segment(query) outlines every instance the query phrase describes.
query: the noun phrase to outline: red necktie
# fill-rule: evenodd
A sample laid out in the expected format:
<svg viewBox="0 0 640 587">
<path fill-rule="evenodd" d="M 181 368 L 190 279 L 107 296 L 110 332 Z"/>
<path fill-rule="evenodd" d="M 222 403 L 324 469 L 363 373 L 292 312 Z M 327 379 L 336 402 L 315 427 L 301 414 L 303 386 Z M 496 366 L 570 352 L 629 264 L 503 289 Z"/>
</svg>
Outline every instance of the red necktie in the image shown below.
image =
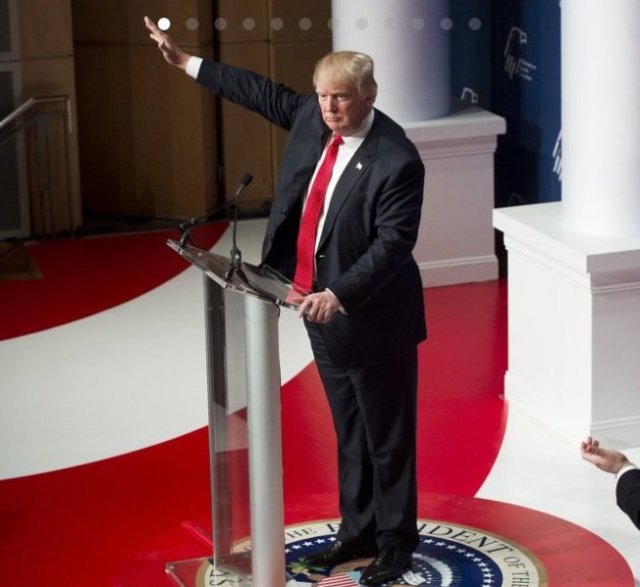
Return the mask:
<svg viewBox="0 0 640 587">
<path fill-rule="evenodd" d="M 325 195 L 330 181 L 340 145 L 344 142 L 341 136 L 335 135 L 329 146 L 325 157 L 317 173 L 309 194 L 302 216 L 297 243 L 297 262 L 294 280 L 294 284 L 303 291 L 311 291 L 314 279 L 315 267 L 315 247 L 318 223 L 323 211 Z"/>
</svg>

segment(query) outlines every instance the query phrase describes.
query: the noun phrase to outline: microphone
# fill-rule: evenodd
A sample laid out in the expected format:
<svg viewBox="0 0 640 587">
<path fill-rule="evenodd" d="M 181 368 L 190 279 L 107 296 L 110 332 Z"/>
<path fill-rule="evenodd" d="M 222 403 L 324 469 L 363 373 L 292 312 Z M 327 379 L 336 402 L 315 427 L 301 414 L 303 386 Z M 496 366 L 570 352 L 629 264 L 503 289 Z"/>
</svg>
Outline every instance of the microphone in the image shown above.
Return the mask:
<svg viewBox="0 0 640 587">
<path fill-rule="evenodd" d="M 228 206 L 228 203 L 224 203 L 206 215 L 199 217 L 193 217 L 180 223 L 178 227 L 181 233 L 180 245 L 184 246 L 190 238 L 191 229 L 197 226 L 211 222 L 217 214 Z M 253 180 L 253 176 L 247 172 L 243 177 L 240 185 L 234 196 L 234 202 L 236 202 L 241 191 Z"/>
<path fill-rule="evenodd" d="M 233 202 L 234 206 L 233 232 L 232 235 L 232 247 L 230 253 L 230 257 L 231 263 L 225 275 L 225 280 L 229 280 L 235 271 L 240 270 L 242 262 L 240 249 L 237 246 L 236 238 L 238 219 L 239 198 L 242 192 L 253 180 L 253 176 L 247 172 L 243 176 L 239 185 L 235 193 Z"/>
</svg>

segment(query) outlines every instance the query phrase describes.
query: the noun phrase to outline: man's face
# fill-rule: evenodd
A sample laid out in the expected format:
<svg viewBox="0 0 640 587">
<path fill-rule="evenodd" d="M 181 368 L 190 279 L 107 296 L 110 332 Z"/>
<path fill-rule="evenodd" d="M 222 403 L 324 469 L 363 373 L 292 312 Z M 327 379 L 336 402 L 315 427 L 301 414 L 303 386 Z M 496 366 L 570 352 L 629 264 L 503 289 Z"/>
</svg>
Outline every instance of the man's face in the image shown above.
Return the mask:
<svg viewBox="0 0 640 587">
<path fill-rule="evenodd" d="M 347 136 L 358 130 L 366 117 L 372 109 L 374 100 L 370 95 L 363 96 L 359 95 L 355 84 L 334 79 L 322 74 L 317 79 L 316 91 L 324 121 L 333 132 L 342 136 Z"/>
</svg>

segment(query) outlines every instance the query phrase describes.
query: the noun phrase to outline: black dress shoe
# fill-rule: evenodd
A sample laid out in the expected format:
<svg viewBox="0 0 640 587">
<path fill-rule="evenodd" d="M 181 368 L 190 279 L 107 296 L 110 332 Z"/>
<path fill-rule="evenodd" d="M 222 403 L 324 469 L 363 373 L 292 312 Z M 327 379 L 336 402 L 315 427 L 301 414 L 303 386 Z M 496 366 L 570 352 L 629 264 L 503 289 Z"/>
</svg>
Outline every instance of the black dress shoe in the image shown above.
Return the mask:
<svg viewBox="0 0 640 587">
<path fill-rule="evenodd" d="M 331 547 L 305 557 L 307 564 L 313 566 L 331 567 L 356 559 L 375 557 L 378 552 L 377 546 L 365 543 L 354 541 L 336 541 Z"/>
<path fill-rule="evenodd" d="M 394 579 L 398 579 L 407 571 L 411 569 L 412 553 L 395 549 L 382 549 L 376 558 L 364 570 L 360 579 L 360 584 L 370 586 L 378 586 Z"/>
</svg>

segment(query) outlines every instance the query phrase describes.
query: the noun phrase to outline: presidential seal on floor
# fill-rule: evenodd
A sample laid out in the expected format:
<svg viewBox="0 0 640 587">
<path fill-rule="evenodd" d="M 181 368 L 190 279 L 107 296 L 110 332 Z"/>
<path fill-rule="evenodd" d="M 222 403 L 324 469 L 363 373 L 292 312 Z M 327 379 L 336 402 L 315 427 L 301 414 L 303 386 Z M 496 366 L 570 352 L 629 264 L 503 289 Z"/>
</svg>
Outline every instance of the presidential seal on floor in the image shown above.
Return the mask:
<svg viewBox="0 0 640 587">
<path fill-rule="evenodd" d="M 534 555 L 509 539 L 476 528 L 434 520 L 419 520 L 420 543 L 414 554 L 412 568 L 399 579 L 386 583 L 385 587 L 412 585 L 422 585 L 432 587 L 493 587 L 519 585 L 530 587 L 542 587 L 547 585 L 547 576 L 543 565 Z M 339 521 L 325 521 L 286 527 L 287 587 L 345 587 L 358 585 L 362 571 L 372 559 L 355 560 L 332 568 L 317 567 L 307 563 L 305 558 L 314 552 L 328 547 L 334 542 L 339 525 Z"/>
</svg>

